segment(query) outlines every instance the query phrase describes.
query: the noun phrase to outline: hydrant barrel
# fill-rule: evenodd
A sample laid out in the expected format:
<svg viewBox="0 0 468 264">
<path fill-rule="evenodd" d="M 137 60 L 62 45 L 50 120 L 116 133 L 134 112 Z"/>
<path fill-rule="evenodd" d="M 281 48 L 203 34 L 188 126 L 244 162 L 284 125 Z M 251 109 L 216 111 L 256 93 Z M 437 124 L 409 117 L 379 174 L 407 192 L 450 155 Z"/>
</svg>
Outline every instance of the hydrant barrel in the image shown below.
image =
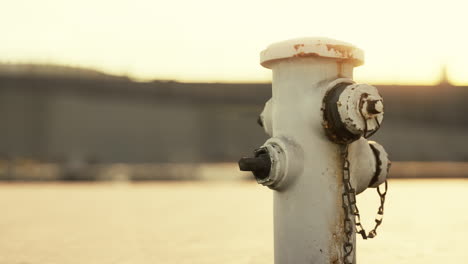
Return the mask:
<svg viewBox="0 0 468 264">
<path fill-rule="evenodd" d="M 303 160 L 294 170 L 290 167 L 284 168 L 285 172 L 282 188 L 278 187 L 274 192 L 274 248 L 276 264 L 293 263 L 297 264 L 308 263 L 342 263 L 344 255 L 343 248 L 344 239 L 342 199 L 343 187 L 342 182 L 343 164 L 339 145 L 329 140 L 324 132 L 323 121 L 323 99 L 328 89 L 340 81 L 352 83 L 353 68 L 363 63 L 363 51 L 349 44 L 335 40 L 319 38 L 305 38 L 289 40 L 271 45 L 261 53 L 261 64 L 272 70 L 271 124 L 263 124 L 271 127 L 271 136 L 276 139 L 291 142 L 300 147 L 302 151 L 290 152 L 286 160 Z M 373 111 L 380 109 L 377 102 L 368 108 Z M 292 157 L 297 154 L 302 157 Z M 352 262 L 356 257 L 351 256 Z"/>
</svg>

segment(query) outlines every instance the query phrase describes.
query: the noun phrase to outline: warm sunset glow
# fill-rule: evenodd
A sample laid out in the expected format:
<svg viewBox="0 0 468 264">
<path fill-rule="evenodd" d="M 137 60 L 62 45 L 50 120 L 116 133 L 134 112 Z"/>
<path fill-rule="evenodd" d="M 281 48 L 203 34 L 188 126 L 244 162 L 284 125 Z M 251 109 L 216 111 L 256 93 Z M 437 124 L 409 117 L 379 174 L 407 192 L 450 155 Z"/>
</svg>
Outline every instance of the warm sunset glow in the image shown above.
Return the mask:
<svg viewBox="0 0 468 264">
<path fill-rule="evenodd" d="M 447 65 L 451 81 L 458 84 L 468 84 L 468 35 L 463 30 L 468 21 L 466 14 L 468 2 L 452 0 L 440 1 L 409 1 L 405 0 L 381 1 L 370 0 L 356 1 L 253 1 L 185 0 L 157 1 L 73 0 L 23 1 L 17 0 L 3 3 L 0 9 L 0 62 L 25 63 L 51 63 L 93 68 L 115 74 L 124 74 L 139 79 L 170 79 L 184 81 L 269 81 L 271 72 L 259 65 L 259 52 L 270 43 L 291 38 L 309 36 L 324 36 L 352 43 L 363 49 L 366 55 L 366 64 L 356 70 L 356 79 L 375 83 L 433 83 L 438 81 L 442 63 Z"/>
</svg>

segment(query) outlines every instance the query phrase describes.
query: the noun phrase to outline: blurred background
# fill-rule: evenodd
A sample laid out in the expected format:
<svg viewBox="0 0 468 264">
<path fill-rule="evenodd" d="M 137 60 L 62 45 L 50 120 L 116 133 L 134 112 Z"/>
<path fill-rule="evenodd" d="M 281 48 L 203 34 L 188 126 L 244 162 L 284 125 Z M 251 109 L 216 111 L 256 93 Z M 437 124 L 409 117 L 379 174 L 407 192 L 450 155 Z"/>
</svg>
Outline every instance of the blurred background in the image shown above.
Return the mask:
<svg viewBox="0 0 468 264">
<path fill-rule="evenodd" d="M 357 254 L 364 262 L 377 261 L 384 263 L 438 263 L 443 260 L 464 264 L 467 215 L 467 199 L 462 194 L 468 192 L 468 105 L 468 37 L 463 33 L 468 5 L 461 1 L 315 1 L 162 1 L 65 1 L 61 0 L 31 1 L 16 0 L 3 3 L 0 14 L 0 208 L 4 216 L 0 223 L 0 263 L 146 263 L 272 263 L 271 192 L 257 185 L 250 174 L 238 172 L 236 161 L 264 143 L 267 137 L 256 122 L 265 102 L 271 97 L 271 71 L 259 66 L 259 52 L 273 42 L 304 36 L 323 36 L 349 42 L 363 49 L 366 55 L 365 65 L 355 69 L 355 81 L 376 85 L 385 100 L 385 117 L 381 130 L 372 138 L 386 147 L 393 164 L 390 183 L 388 219 L 377 242 L 364 242 Z M 373 193 L 360 199 L 371 220 L 377 204 L 377 196 Z M 433 231 L 433 225 L 444 226 L 445 231 Z M 421 218 L 428 223 L 419 225 Z"/>
<path fill-rule="evenodd" d="M 256 121 L 265 103 L 271 96 L 271 83 L 213 83 L 165 81 L 158 80 L 141 82 L 88 69 L 36 64 L 9 64 L 0 66 L 0 118 L 2 125 L 0 132 L 1 167 L 0 180 L 147 180 L 200 179 L 212 177 L 219 180 L 241 178 L 234 163 L 243 155 L 249 154 L 268 138 Z M 453 85 L 448 78 L 447 68 L 441 67 L 440 80 L 433 84 L 376 84 L 385 100 L 385 123 L 374 138 L 386 147 L 393 162 L 392 177 L 468 177 L 468 141 L 466 137 L 468 130 L 468 108 L 465 102 L 468 98 L 468 88 L 462 85 Z M 217 174 L 210 176 L 211 170 Z"/>
</svg>

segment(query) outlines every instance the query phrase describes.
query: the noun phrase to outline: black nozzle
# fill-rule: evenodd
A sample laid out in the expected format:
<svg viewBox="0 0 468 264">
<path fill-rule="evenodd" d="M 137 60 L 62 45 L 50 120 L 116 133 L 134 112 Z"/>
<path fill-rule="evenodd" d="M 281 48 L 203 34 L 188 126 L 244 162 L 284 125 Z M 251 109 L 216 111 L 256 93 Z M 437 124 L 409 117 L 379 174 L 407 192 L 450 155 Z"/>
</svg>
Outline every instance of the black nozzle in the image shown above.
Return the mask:
<svg viewBox="0 0 468 264">
<path fill-rule="evenodd" d="M 251 171 L 257 179 L 264 179 L 268 177 L 270 172 L 271 166 L 271 160 L 268 152 L 266 148 L 262 148 L 255 152 L 255 157 L 244 157 L 239 160 L 239 167 L 241 171 Z"/>
</svg>

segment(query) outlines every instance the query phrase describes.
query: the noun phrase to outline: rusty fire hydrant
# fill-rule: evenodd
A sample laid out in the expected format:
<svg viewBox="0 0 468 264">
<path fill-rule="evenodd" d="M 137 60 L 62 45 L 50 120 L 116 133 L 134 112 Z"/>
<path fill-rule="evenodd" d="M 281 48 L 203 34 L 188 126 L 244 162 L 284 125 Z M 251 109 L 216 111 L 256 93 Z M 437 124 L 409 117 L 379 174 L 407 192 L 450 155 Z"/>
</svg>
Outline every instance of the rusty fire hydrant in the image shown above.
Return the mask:
<svg viewBox="0 0 468 264">
<path fill-rule="evenodd" d="M 384 108 L 383 99 L 375 87 L 365 84 L 356 84 L 353 80 L 353 68 L 363 64 L 363 52 L 350 44 L 326 38 L 303 38 L 274 43 L 261 53 L 261 65 L 272 70 L 272 98 L 267 102 L 259 120 L 265 131 L 271 138 L 262 146 L 255 151 L 253 157 L 242 158 L 238 163 L 242 171 L 252 171 L 258 183 L 274 189 L 274 240 L 275 264 L 328 263 L 355 263 L 355 234 L 360 233 L 364 238 L 376 236 L 376 228 L 367 234 L 358 220 L 359 213 L 354 196 L 369 187 L 377 187 L 384 182 L 385 192 L 377 188 L 381 201 L 385 201 L 388 171 L 390 164 L 387 154 L 382 146 L 366 139 L 378 130 L 383 118 Z M 378 226 L 382 222 L 383 206 L 382 202 L 376 220 Z"/>
</svg>

